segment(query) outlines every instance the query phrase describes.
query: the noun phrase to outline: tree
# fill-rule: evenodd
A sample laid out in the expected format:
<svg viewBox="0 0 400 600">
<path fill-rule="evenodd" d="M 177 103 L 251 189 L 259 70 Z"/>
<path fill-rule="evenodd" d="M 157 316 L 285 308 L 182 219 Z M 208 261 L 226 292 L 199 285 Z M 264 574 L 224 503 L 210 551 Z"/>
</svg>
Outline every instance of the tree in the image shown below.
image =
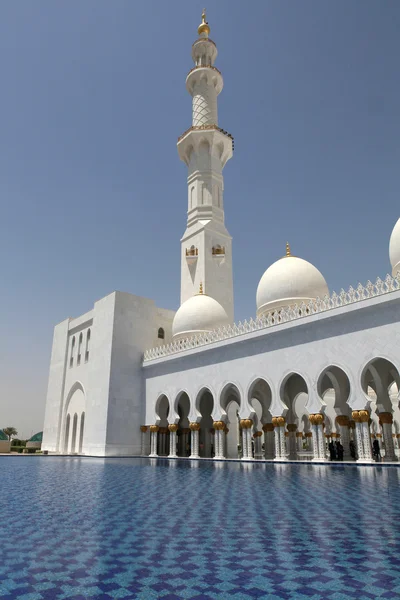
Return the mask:
<svg viewBox="0 0 400 600">
<path fill-rule="evenodd" d="M 8 436 L 9 440 L 10 441 L 11 441 L 11 437 L 18 435 L 18 434 L 17 430 L 13 427 L 7 427 L 3 429 L 4 434 Z"/>
</svg>

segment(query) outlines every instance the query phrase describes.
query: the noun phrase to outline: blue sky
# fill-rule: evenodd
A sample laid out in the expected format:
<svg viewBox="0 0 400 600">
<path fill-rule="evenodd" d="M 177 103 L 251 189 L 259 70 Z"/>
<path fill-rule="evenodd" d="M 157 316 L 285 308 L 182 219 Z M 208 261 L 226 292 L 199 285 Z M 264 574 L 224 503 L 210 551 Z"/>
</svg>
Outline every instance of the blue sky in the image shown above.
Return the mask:
<svg viewBox="0 0 400 600">
<path fill-rule="evenodd" d="M 94 301 L 116 289 L 155 299 L 159 307 L 178 308 L 180 279 L 180 239 L 186 223 L 186 167 L 177 157 L 176 138 L 191 125 L 191 99 L 185 89 L 185 76 L 192 65 L 190 53 L 204 4 L 195 0 L 134 0 L 3 1 L 0 25 L 1 118 L 0 139 L 0 245 L 2 270 L 0 368 L 0 426 L 15 425 L 26 436 L 42 428 L 53 325 L 67 317 L 89 311 Z M 225 87 L 219 98 L 219 124 L 235 137 L 235 154 L 224 170 L 226 224 L 233 238 L 235 314 L 237 320 L 254 316 L 256 284 L 267 267 L 284 254 L 287 239 L 294 254 L 313 262 L 323 273 L 332 291 L 382 276 L 389 272 L 388 243 L 392 227 L 400 215 L 400 36 L 400 1 L 293 0 L 212 0 L 207 7 L 207 16 L 219 53 L 217 65 L 224 75 Z"/>
</svg>

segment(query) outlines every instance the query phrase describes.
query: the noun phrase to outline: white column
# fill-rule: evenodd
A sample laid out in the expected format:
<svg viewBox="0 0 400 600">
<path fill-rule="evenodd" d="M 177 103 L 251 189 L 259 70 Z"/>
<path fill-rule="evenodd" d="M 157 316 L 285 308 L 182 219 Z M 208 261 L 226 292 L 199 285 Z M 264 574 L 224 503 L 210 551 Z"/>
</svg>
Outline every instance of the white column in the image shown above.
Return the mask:
<svg viewBox="0 0 400 600">
<path fill-rule="evenodd" d="M 287 446 L 285 432 L 285 426 L 281 426 L 280 429 L 280 433 L 281 453 L 281 457 L 280 455 L 281 460 L 287 460 Z"/>
<path fill-rule="evenodd" d="M 363 438 L 362 426 L 361 422 L 356 421 L 355 426 L 356 449 L 358 458 L 356 459 L 358 460 L 362 460 L 364 459 L 364 455 Z"/>
<path fill-rule="evenodd" d="M 385 454 L 384 461 L 397 461 L 397 457 L 395 453 L 394 442 L 392 432 L 392 428 L 393 418 L 392 414 L 387 412 L 378 414 L 382 424 L 383 435 L 385 444 Z"/>
<path fill-rule="evenodd" d="M 199 458 L 199 431 L 200 427 L 199 423 L 195 422 L 194 422 L 189 425 L 191 432 L 191 453 L 190 458 Z"/>
<path fill-rule="evenodd" d="M 313 454 L 313 460 L 321 462 L 326 460 L 325 439 L 323 428 L 324 417 L 322 413 L 309 414 L 309 419 L 312 426 Z"/>
<path fill-rule="evenodd" d="M 326 446 L 325 437 L 322 424 L 319 424 L 318 426 L 317 424 L 318 432 L 319 455 L 319 460 L 326 460 Z"/>
<path fill-rule="evenodd" d="M 168 428 L 170 432 L 170 437 L 169 458 L 173 458 L 177 457 L 176 449 L 177 435 L 176 433 L 178 428 L 178 425 L 174 424 L 169 424 Z"/>
<path fill-rule="evenodd" d="M 318 427 L 315 423 L 311 425 L 312 433 L 312 438 L 313 460 L 319 460 L 319 448 L 318 431 Z"/>
<path fill-rule="evenodd" d="M 297 432 L 296 435 L 297 451 L 298 453 L 303 451 L 303 435 L 301 432 Z"/>
<path fill-rule="evenodd" d="M 368 410 L 362 410 L 358 411 L 353 411 L 352 416 L 356 425 L 356 434 L 358 458 L 358 462 L 373 462 L 371 444 L 369 421 L 370 416 Z"/>
<path fill-rule="evenodd" d="M 246 460 L 252 459 L 252 449 L 251 440 L 253 420 L 249 419 L 242 419 L 240 423 L 242 430 L 242 439 L 243 453 L 242 458 Z"/>
<path fill-rule="evenodd" d="M 279 460 L 281 456 L 281 452 L 280 435 L 280 429 L 282 429 L 278 426 L 274 428 L 274 432 L 275 452 L 275 460 Z"/>
<path fill-rule="evenodd" d="M 157 457 L 157 434 L 159 427 L 156 425 L 152 425 L 151 427 L 150 425 L 151 439 L 151 451 L 150 456 L 153 457 Z"/>
</svg>

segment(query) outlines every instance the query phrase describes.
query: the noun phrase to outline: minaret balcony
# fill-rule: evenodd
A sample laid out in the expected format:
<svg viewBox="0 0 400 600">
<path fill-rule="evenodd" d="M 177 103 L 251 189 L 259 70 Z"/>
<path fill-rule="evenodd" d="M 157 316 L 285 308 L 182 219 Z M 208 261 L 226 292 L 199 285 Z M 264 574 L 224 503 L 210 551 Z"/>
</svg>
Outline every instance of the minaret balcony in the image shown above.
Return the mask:
<svg viewBox="0 0 400 600">
<path fill-rule="evenodd" d="M 212 254 L 214 257 L 225 256 L 225 247 L 223 246 L 217 245 L 212 248 Z"/>
<path fill-rule="evenodd" d="M 186 87 L 188 92 L 193 95 L 194 86 L 196 82 L 200 82 L 201 78 L 206 78 L 208 86 L 214 85 L 217 95 L 219 95 L 223 88 L 223 78 L 221 73 L 216 67 L 209 65 L 197 65 L 190 70 L 186 78 Z"/>
<path fill-rule="evenodd" d="M 191 247 L 186 249 L 185 253 L 186 257 L 186 260 L 188 264 L 193 264 L 197 262 L 198 258 L 198 248 L 192 245 Z"/>
<path fill-rule="evenodd" d="M 215 144 L 219 149 L 222 166 L 225 166 L 226 162 L 233 156 L 234 146 L 234 137 L 226 131 L 216 125 L 211 124 L 205 125 L 192 126 L 183 133 L 178 139 L 178 152 L 180 157 L 183 162 L 188 165 L 192 151 L 197 151 L 201 143 L 206 140 L 209 144 L 210 148 Z"/>
</svg>

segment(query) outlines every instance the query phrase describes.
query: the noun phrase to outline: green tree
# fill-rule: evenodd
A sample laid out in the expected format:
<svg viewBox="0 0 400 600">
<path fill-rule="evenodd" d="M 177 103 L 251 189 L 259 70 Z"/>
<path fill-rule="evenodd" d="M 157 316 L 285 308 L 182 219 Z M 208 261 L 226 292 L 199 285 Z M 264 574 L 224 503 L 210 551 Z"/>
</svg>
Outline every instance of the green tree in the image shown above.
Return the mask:
<svg viewBox="0 0 400 600">
<path fill-rule="evenodd" d="M 11 437 L 18 435 L 18 434 L 17 430 L 13 427 L 7 427 L 3 429 L 3 432 L 8 436 L 9 440 L 10 441 L 11 441 Z"/>
</svg>

